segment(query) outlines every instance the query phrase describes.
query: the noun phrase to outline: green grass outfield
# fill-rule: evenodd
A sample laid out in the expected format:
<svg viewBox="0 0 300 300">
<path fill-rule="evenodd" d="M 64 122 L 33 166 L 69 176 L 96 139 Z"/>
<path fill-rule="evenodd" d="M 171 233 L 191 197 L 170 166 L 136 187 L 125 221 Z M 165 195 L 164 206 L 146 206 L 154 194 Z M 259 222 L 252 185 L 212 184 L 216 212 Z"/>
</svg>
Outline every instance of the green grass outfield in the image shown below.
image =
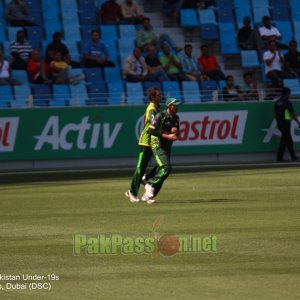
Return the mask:
<svg viewBox="0 0 300 300">
<path fill-rule="evenodd" d="M 51 290 L 13 290 L 5 290 L 5 284 L 12 280 L 1 280 L 0 299 L 60 299 L 91 299 L 150 300 L 169 299 L 247 299 L 264 300 L 300 299 L 300 167 L 286 168 L 260 169 L 171 174 L 159 196 L 157 205 L 147 205 L 143 203 L 132 204 L 125 198 L 124 193 L 130 182 L 130 177 L 100 179 L 74 180 L 6 184 L 0 185 L 0 274 L 13 275 L 40 275 L 55 274 L 60 279 L 51 281 Z M 119 234 L 125 237 L 153 237 L 154 231 L 159 235 L 169 234 L 198 237 L 216 236 L 217 252 L 178 253 L 168 258 L 154 251 L 154 254 L 123 254 L 119 252 L 114 255 L 87 255 L 83 249 L 80 256 L 73 256 L 73 234 L 84 234 L 95 238 L 100 234 Z M 50 281 L 45 279 L 39 282 L 46 283 Z"/>
</svg>

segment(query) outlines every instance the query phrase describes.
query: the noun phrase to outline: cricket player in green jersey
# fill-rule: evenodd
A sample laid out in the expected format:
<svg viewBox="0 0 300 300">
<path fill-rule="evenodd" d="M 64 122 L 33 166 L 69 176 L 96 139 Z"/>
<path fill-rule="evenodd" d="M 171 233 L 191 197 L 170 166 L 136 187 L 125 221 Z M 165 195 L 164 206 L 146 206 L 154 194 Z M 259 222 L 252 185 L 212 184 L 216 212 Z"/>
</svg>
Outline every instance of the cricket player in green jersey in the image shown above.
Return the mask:
<svg viewBox="0 0 300 300">
<path fill-rule="evenodd" d="M 146 171 L 149 162 L 152 156 L 151 142 L 151 138 L 148 132 L 151 123 L 155 116 L 160 110 L 161 94 L 159 89 L 155 87 L 149 88 L 148 95 L 150 102 L 146 109 L 144 116 L 144 127 L 140 135 L 138 143 L 140 147 L 140 151 L 136 168 L 132 178 L 131 185 L 129 190 L 125 192 L 126 197 L 128 197 L 132 203 L 139 202 L 138 193 L 140 185 L 142 178 Z"/>
<path fill-rule="evenodd" d="M 170 163 L 171 150 L 173 142 L 177 140 L 179 133 L 179 118 L 177 114 L 178 110 L 178 105 L 182 104 L 180 101 L 174 98 L 167 98 L 166 103 L 167 109 L 157 114 L 154 118 L 149 127 L 149 133 L 151 136 L 151 148 L 157 164 L 156 170 L 156 174 L 149 180 L 145 186 L 145 192 L 143 196 L 142 195 L 142 200 L 147 202 L 147 204 L 151 204 L 156 202 L 154 198 L 159 192 L 164 182 L 170 174 L 171 170 L 171 161 Z"/>
</svg>

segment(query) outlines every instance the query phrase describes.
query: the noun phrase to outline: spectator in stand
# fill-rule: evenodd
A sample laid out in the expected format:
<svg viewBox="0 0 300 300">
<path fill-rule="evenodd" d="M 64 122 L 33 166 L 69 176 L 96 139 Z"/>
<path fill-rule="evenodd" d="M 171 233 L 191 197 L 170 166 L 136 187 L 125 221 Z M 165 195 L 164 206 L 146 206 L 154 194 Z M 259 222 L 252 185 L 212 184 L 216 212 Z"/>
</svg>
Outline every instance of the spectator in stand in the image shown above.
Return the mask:
<svg viewBox="0 0 300 300">
<path fill-rule="evenodd" d="M 23 0 L 12 0 L 11 2 L 6 5 L 5 4 L 4 13 L 4 19 L 8 22 L 10 26 L 35 26 L 36 24 L 28 19 L 29 13 L 27 8 Z"/>
<path fill-rule="evenodd" d="M 243 50 L 247 50 L 256 49 L 255 44 L 254 35 L 254 31 L 251 26 L 251 20 L 247 15 L 243 20 L 243 27 L 238 30 L 237 38 L 239 47 Z"/>
<path fill-rule="evenodd" d="M 60 52 L 55 52 L 54 55 L 54 60 L 51 61 L 50 66 L 50 72 L 55 84 L 68 84 L 68 83 L 72 84 L 76 84 L 78 83 L 85 78 L 83 74 L 75 75 L 72 74 L 72 67 L 69 65 L 64 61 Z"/>
<path fill-rule="evenodd" d="M 71 60 L 71 58 L 68 47 L 60 40 L 62 40 L 62 36 L 61 32 L 54 32 L 52 42 L 49 43 L 46 48 L 46 57 L 45 62 L 49 65 L 54 58 L 54 53 L 56 52 L 60 52 L 64 61 L 65 61 L 74 68 L 78 68 L 81 66 L 80 63 Z"/>
<path fill-rule="evenodd" d="M 208 80 L 209 78 L 205 75 L 201 74 L 201 72 L 198 64 L 196 59 L 192 54 L 192 45 L 187 43 L 184 47 L 184 51 L 179 54 L 180 62 L 181 62 L 182 70 L 185 74 L 189 80 L 193 81 Z"/>
<path fill-rule="evenodd" d="M 183 0 L 182 7 L 182 9 L 205 9 L 209 7 L 215 6 L 215 0 Z"/>
<path fill-rule="evenodd" d="M 121 5 L 121 9 L 123 17 L 123 19 L 126 23 L 133 24 L 138 24 L 142 23 L 143 19 L 144 19 L 144 15 L 142 14 L 138 5 L 135 1 L 131 0 L 124 0 Z"/>
<path fill-rule="evenodd" d="M 114 62 L 110 61 L 109 60 L 109 55 L 106 47 L 104 43 L 100 41 L 100 35 L 98 30 L 93 30 L 91 33 L 91 41 L 85 43 L 83 51 L 84 61 L 84 63 L 85 67 L 89 68 L 98 67 L 102 68 L 107 67 L 115 67 L 115 66 Z"/>
<path fill-rule="evenodd" d="M 173 40 L 166 34 L 162 34 L 158 38 L 154 31 L 150 23 L 150 19 L 148 18 L 144 18 L 143 21 L 143 27 L 139 30 L 137 31 L 136 42 L 137 46 L 143 50 L 144 50 L 150 45 L 156 46 L 156 50 L 158 53 L 164 43 L 168 43 L 170 47 L 176 51 L 177 52 L 181 51 L 181 48 L 177 47 Z"/>
<path fill-rule="evenodd" d="M 233 76 L 232 75 L 228 75 L 225 80 L 226 80 L 226 84 L 223 88 L 222 93 L 223 91 L 223 97 L 224 101 L 240 101 L 244 100 L 243 95 L 238 85 L 235 85 Z"/>
<path fill-rule="evenodd" d="M 10 44 L 10 53 L 12 62 L 11 65 L 12 69 L 22 70 L 26 70 L 27 68 L 27 63 L 31 54 L 32 50 L 32 46 L 29 42 L 25 40 L 25 33 L 23 30 L 19 30 L 16 34 L 16 41 Z"/>
<path fill-rule="evenodd" d="M 133 82 L 144 81 L 146 74 L 147 76 L 148 70 L 147 66 L 145 62 L 145 58 L 141 55 L 141 51 L 140 48 L 136 47 L 135 48 L 132 55 L 128 56 L 125 61 L 123 71 L 123 79 L 129 82 Z"/>
<path fill-rule="evenodd" d="M 211 54 L 209 54 L 208 47 L 207 45 L 202 45 L 201 48 L 201 54 L 198 59 L 198 62 L 201 72 L 207 76 L 212 80 L 216 80 L 217 81 L 221 80 L 225 80 L 225 76 L 220 67 L 215 56 Z"/>
<path fill-rule="evenodd" d="M 264 53 L 263 55 L 263 59 L 265 66 L 265 73 L 267 78 L 271 80 L 273 85 L 275 89 L 279 89 L 283 88 L 282 79 L 289 78 L 293 78 L 293 75 L 283 70 L 284 60 L 284 58 L 281 53 L 281 49 L 277 47 L 276 41 L 274 40 L 270 40 L 269 43 L 269 50 Z"/>
<path fill-rule="evenodd" d="M 38 50 L 34 49 L 31 54 L 31 56 L 29 60 L 27 65 L 27 69 L 31 83 L 41 84 L 44 83 L 51 83 L 49 71 L 50 70 L 48 64 L 43 60 L 41 60 L 40 54 Z"/>
<path fill-rule="evenodd" d="M 100 9 L 100 11 L 98 10 L 96 14 L 96 16 L 97 22 L 96 20 L 97 25 L 101 24 L 108 25 L 117 25 L 122 24 L 123 14 L 122 16 L 121 6 L 115 1 L 117 0 L 107 0 L 107 1 L 103 3 Z"/>
<path fill-rule="evenodd" d="M 259 95 L 257 87 L 258 87 L 258 84 L 256 80 L 254 80 L 253 75 L 251 72 L 247 72 L 243 74 L 244 84 L 243 83 L 240 87 L 240 90 L 242 93 L 244 100 L 248 100 L 252 101 L 255 100 L 259 100 Z"/>
<path fill-rule="evenodd" d="M 13 79 L 11 75 L 11 69 L 10 62 L 5 59 L 2 52 L 0 52 L 0 86 L 7 85 L 20 85 L 21 83 Z"/>
<path fill-rule="evenodd" d="M 161 4 L 162 6 L 162 11 L 168 15 L 171 15 L 177 19 L 178 19 L 179 15 L 179 12 L 182 6 L 183 0 L 162 0 Z"/>
<path fill-rule="evenodd" d="M 261 43 L 258 43 L 258 49 L 268 49 L 268 43 L 271 41 L 275 41 L 280 48 L 282 49 L 286 49 L 290 48 L 286 45 L 279 42 L 281 38 L 281 34 L 280 33 L 276 27 L 272 26 L 271 18 L 268 16 L 264 16 L 262 19 L 263 24 L 264 25 L 259 28 L 259 34 L 261 39 Z"/>
<path fill-rule="evenodd" d="M 160 58 L 160 61 L 162 66 L 169 78 L 173 81 L 187 81 L 189 80 L 187 76 L 182 72 L 181 67 L 182 67 L 179 59 L 177 55 L 175 54 L 171 54 L 169 45 L 166 43 L 167 44 L 163 44 L 162 49 L 163 54 Z"/>
<path fill-rule="evenodd" d="M 296 77 L 299 77 L 300 75 L 300 52 L 298 51 L 297 50 L 297 43 L 295 40 L 291 40 L 289 44 L 289 51 L 284 55 L 285 67 L 288 72 L 292 74 Z"/>
<path fill-rule="evenodd" d="M 168 81 L 170 80 L 168 76 L 162 67 L 160 62 L 158 58 L 157 58 L 155 46 L 151 45 L 146 48 L 146 52 L 145 61 L 148 68 L 148 73 L 146 77 L 145 78 L 146 81 L 157 81 L 161 82 L 164 81 Z"/>
</svg>

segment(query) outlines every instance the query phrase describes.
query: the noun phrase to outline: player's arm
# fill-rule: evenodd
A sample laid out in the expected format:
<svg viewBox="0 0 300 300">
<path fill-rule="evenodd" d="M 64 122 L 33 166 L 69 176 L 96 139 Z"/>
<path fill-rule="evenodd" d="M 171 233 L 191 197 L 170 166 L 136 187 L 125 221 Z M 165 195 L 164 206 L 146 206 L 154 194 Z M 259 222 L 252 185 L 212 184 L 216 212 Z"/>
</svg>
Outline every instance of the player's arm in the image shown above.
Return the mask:
<svg viewBox="0 0 300 300">
<path fill-rule="evenodd" d="M 177 137 L 176 133 L 164 133 L 161 131 L 161 127 L 162 117 L 161 113 L 158 113 L 155 117 L 151 123 L 151 124 L 149 127 L 149 134 L 157 137 L 169 140 L 174 141 L 178 138 Z"/>
</svg>

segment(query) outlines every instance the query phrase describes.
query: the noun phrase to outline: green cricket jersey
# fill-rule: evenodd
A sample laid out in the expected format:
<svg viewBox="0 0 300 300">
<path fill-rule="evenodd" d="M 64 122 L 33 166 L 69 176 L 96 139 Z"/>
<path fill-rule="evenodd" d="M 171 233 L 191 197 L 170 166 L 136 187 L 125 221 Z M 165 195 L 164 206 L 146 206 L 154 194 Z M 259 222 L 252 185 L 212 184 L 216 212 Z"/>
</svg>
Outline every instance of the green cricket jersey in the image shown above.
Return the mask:
<svg viewBox="0 0 300 300">
<path fill-rule="evenodd" d="M 151 147 L 151 138 L 148 132 L 149 128 L 150 125 L 156 114 L 160 111 L 160 107 L 155 104 L 151 102 L 147 107 L 144 117 L 144 127 L 140 136 L 138 144 L 141 146 Z"/>
<path fill-rule="evenodd" d="M 179 122 L 180 124 L 179 116 L 176 114 L 172 116 L 168 114 L 169 113 L 165 110 L 157 114 L 151 123 L 149 127 L 151 135 L 151 147 L 154 148 L 160 147 L 164 149 L 169 152 L 170 152 L 173 142 L 173 141 L 168 140 L 161 137 L 162 133 L 171 133 L 172 128 L 175 127 L 179 130 Z"/>
</svg>

